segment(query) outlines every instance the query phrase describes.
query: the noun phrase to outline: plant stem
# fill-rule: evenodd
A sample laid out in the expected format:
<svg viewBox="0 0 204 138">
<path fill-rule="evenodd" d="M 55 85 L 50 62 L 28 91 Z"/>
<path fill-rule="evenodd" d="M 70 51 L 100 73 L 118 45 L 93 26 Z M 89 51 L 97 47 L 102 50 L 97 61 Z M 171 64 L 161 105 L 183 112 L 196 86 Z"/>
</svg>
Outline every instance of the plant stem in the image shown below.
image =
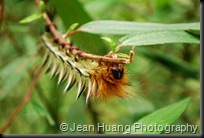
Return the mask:
<svg viewBox="0 0 204 138">
<path fill-rule="evenodd" d="M 4 0 L 1 0 L 0 5 L 0 27 L 1 29 L 1 25 L 3 21 L 3 17 L 4 9 Z"/>
<path fill-rule="evenodd" d="M 64 38 L 66 38 L 75 34 L 81 31 L 79 30 L 75 30 L 67 34 L 65 34 Z"/>
</svg>

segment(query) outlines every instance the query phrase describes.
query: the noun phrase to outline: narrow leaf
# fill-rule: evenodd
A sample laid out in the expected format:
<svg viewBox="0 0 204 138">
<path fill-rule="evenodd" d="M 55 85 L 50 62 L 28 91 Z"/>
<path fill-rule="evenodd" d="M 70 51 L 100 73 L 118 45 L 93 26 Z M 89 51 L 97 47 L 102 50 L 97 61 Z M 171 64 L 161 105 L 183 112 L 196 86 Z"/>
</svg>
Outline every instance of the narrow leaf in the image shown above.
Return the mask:
<svg viewBox="0 0 204 138">
<path fill-rule="evenodd" d="M 123 46 L 133 46 L 152 45 L 160 44 L 171 43 L 195 43 L 199 44 L 200 42 L 200 40 L 196 37 L 184 31 L 177 31 L 167 30 L 165 31 L 151 31 L 142 33 L 138 33 L 127 35 L 123 37 L 119 40 Z"/>
<path fill-rule="evenodd" d="M 0 101 L 5 98 L 8 93 L 19 83 L 21 79 L 25 74 L 26 72 L 29 68 L 35 62 L 37 58 L 32 58 L 32 60 L 26 56 L 24 56 L 15 60 L 10 63 L 9 63 L 0 70 L 0 86 L 2 90 L 2 92 L 0 94 Z"/>
<path fill-rule="evenodd" d="M 158 110 L 144 117 L 132 125 L 125 133 L 138 134 L 158 134 L 165 130 L 166 125 L 167 126 L 171 124 L 184 112 L 187 107 L 189 103 L 191 98 L 187 98 L 181 101 L 168 106 Z M 141 127 L 142 124 L 143 127 Z M 144 128 L 145 125 L 146 128 Z M 160 126 L 162 127 L 157 127 Z M 162 129 L 163 127 L 164 129 Z M 159 128 L 161 129 L 158 129 Z"/>
<path fill-rule="evenodd" d="M 151 31 L 172 30 L 200 30 L 200 24 L 199 22 L 191 23 L 187 23 L 169 24 L 153 23 L 141 22 L 137 22 L 123 21 L 105 20 L 98 20 L 100 21 L 95 21 L 89 22 L 81 26 L 79 30 L 86 32 L 100 34 L 124 34 L 130 34 L 138 32 Z"/>
<path fill-rule="evenodd" d="M 124 53 L 116 53 L 117 57 L 126 58 L 130 59 L 128 58 L 130 58 L 129 55 L 128 55 Z"/>
<path fill-rule="evenodd" d="M 75 23 L 71 25 L 67 31 L 66 34 L 68 34 L 74 30 L 79 24 L 80 23 Z"/>
<path fill-rule="evenodd" d="M 116 50 L 116 46 L 115 42 L 111 39 L 107 37 L 101 37 L 101 39 L 107 42 L 111 48 L 111 49 L 114 53 Z"/>
<path fill-rule="evenodd" d="M 104 40 L 110 44 L 111 44 L 115 42 L 111 39 L 107 37 L 102 37 L 100 38 Z"/>
<path fill-rule="evenodd" d="M 46 8 L 45 4 L 43 0 L 40 0 L 40 3 L 41 13 L 45 12 Z"/>
<path fill-rule="evenodd" d="M 50 114 L 46 109 L 36 102 L 34 102 L 32 103 L 33 107 L 38 114 L 44 117 L 46 117 L 47 121 L 48 119 L 49 124 L 53 126 L 54 124 L 55 126 L 55 123 L 53 119 Z"/>
<path fill-rule="evenodd" d="M 18 23 L 21 23 L 22 24 L 31 22 L 40 18 L 41 18 L 42 14 L 41 16 L 41 13 L 36 13 L 34 14 L 29 16 L 23 19 Z"/>
</svg>

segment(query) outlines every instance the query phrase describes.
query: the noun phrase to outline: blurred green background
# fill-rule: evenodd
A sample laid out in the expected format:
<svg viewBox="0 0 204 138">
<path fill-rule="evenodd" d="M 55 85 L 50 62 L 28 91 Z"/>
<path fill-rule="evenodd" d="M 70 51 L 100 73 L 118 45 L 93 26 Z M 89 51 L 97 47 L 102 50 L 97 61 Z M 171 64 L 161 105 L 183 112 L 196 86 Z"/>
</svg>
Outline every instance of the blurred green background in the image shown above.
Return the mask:
<svg viewBox="0 0 204 138">
<path fill-rule="evenodd" d="M 49 74 L 42 74 L 40 80 L 31 96 L 30 101 L 26 103 L 5 133 L 10 134 L 43 134 L 64 133 L 81 134 L 84 132 L 60 132 L 59 125 L 64 122 L 70 125 L 74 123 L 81 124 L 87 124 L 104 123 L 108 125 L 114 124 L 125 125 L 131 125 L 142 117 L 156 110 L 181 100 L 189 96 L 193 98 L 187 109 L 178 120 L 172 124 L 184 124 L 199 125 L 199 130 L 195 133 L 200 134 L 200 54 L 200 49 L 199 45 L 193 44 L 167 44 L 165 45 L 160 45 L 140 47 L 136 47 L 135 52 L 134 62 L 128 65 L 128 76 L 133 88 L 129 90 L 134 96 L 123 100 L 115 98 L 105 101 L 94 101 L 88 109 L 85 104 L 85 96 L 76 101 L 75 99 L 77 88 L 75 87 L 67 94 L 62 94 L 65 84 L 57 85 L 57 78 L 50 79 Z M 0 128 L 2 128 L 11 114 L 14 110 L 19 102 L 23 97 L 42 61 L 42 55 L 33 56 L 40 48 L 40 34 L 44 29 L 45 24 L 42 19 L 28 24 L 19 24 L 20 20 L 38 11 L 35 1 L 21 0 L 9 0 L 5 2 L 3 23 L 1 23 L 0 34 L 0 56 L 1 54 L 0 64 Z M 70 25 L 78 21 L 80 25 L 93 20 L 113 20 L 143 22 L 168 23 L 177 23 L 200 22 L 200 1 L 196 0 L 103 0 L 70 0 L 66 1 L 63 7 L 58 4 L 64 0 L 46 0 L 47 9 L 61 32 L 64 34 Z M 100 40 L 100 36 L 86 33 L 81 33 L 72 37 L 73 42 L 83 50 L 95 54 L 105 54 L 111 49 Z M 109 35 L 104 35 L 112 38 L 117 42 L 121 36 Z M 130 48 L 121 48 L 121 52 L 129 53 Z M 112 134 L 114 132 L 99 132 L 102 133 Z M 173 65 L 167 62 L 174 63 Z"/>
</svg>

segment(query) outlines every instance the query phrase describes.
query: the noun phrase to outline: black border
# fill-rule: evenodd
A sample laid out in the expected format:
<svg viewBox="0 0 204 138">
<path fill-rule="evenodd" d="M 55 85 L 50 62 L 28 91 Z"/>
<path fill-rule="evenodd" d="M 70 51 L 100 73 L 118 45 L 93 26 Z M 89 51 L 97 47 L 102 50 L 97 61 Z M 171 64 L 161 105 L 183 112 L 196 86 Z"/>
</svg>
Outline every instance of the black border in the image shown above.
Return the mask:
<svg viewBox="0 0 204 138">
<path fill-rule="evenodd" d="M 148 134 L 149 135 L 143 134 L 139 135 L 133 134 L 75 134 L 77 135 L 73 134 L 0 134 L 0 137 L 21 137 L 19 138 L 28 137 L 110 137 L 108 136 L 113 137 L 202 137 L 203 135 L 203 98 L 203 41 L 204 37 L 203 32 L 203 23 L 204 25 L 203 18 L 204 20 L 203 13 L 204 13 L 203 6 L 203 2 L 204 1 L 200 0 L 200 31 L 201 29 L 200 38 L 201 43 L 200 48 L 200 85 L 200 98 L 201 96 L 200 103 L 200 120 L 201 124 L 200 125 L 200 134 L 154 134 L 156 135 Z"/>
<path fill-rule="evenodd" d="M 200 21 L 201 19 L 200 28 L 201 32 L 200 35 L 200 39 L 201 43 L 200 48 L 200 64 L 201 62 L 200 67 L 200 98 L 201 96 L 200 103 L 200 123 L 201 121 L 200 128 L 200 135 L 203 136 L 203 128 L 204 130 L 203 125 L 203 37 L 204 39 L 203 31 L 203 22 L 204 24 L 203 19 L 204 19 L 203 15 L 204 11 L 203 6 L 203 1 L 200 1 Z"/>
</svg>

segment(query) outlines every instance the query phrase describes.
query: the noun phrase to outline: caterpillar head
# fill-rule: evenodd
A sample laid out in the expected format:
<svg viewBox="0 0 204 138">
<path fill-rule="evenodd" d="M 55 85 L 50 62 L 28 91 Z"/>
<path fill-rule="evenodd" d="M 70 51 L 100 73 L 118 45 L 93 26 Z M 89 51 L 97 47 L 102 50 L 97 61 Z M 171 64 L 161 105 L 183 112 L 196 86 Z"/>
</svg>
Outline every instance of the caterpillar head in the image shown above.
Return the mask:
<svg viewBox="0 0 204 138">
<path fill-rule="evenodd" d="M 121 79 L 123 77 L 124 73 L 124 67 L 120 66 L 122 65 L 114 64 L 116 65 L 112 66 L 111 70 L 112 76 L 113 74 L 114 79 Z"/>
<path fill-rule="evenodd" d="M 95 70 L 92 74 L 91 80 L 94 85 L 92 91 L 92 95 L 90 96 L 101 99 L 106 99 L 113 96 L 124 97 L 128 95 L 126 91 L 126 87 L 128 86 L 128 82 L 126 74 L 126 71 L 124 66 L 117 64 L 115 64 L 111 66 L 103 66 L 98 69 Z"/>
</svg>

